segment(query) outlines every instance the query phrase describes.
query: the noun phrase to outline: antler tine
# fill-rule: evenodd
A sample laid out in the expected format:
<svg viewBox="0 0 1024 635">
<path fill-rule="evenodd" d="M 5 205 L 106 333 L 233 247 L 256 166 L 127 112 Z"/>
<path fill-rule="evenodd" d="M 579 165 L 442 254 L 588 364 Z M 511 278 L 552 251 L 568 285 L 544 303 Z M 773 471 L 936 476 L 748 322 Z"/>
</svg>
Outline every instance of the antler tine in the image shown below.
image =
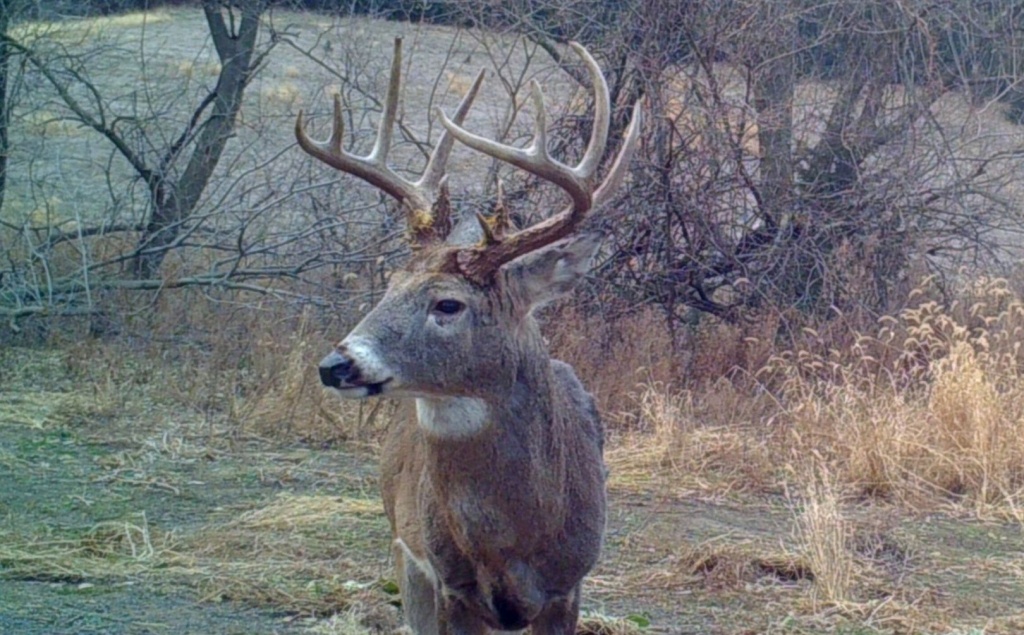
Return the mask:
<svg viewBox="0 0 1024 635">
<path fill-rule="evenodd" d="M 593 206 L 598 207 L 609 201 L 620 186 L 626 175 L 639 140 L 642 120 L 642 101 L 638 100 L 634 105 L 629 126 L 624 134 L 622 146 L 613 164 L 604 180 L 594 193 L 593 200 Z"/>
<path fill-rule="evenodd" d="M 332 130 L 327 142 L 319 142 L 311 139 L 305 130 L 303 112 L 299 112 L 295 126 L 296 139 L 301 148 L 316 159 L 340 171 L 360 178 L 402 203 L 406 210 L 411 237 L 415 243 L 443 236 L 432 229 L 435 220 L 432 206 L 438 202 L 443 184 L 447 160 L 451 152 L 452 140 L 448 134 L 444 133 L 428 159 L 428 164 L 421 178 L 414 182 L 401 177 L 386 164 L 391 146 L 401 87 L 402 39 L 396 37 L 388 87 L 384 102 L 384 107 L 373 148 L 368 155 L 361 156 L 346 152 L 343 147 L 344 123 L 341 99 L 337 94 L 334 98 Z M 459 124 L 463 121 L 477 94 L 483 75 L 483 70 L 459 105 L 456 115 Z"/>
<path fill-rule="evenodd" d="M 576 42 L 571 42 L 570 45 L 588 68 L 595 93 L 595 108 L 593 128 L 592 134 L 583 158 L 575 170 L 580 178 L 591 179 L 596 174 L 607 145 L 610 126 L 611 108 L 609 90 L 604 75 L 595 59 L 591 55 L 583 46 Z"/>
<path fill-rule="evenodd" d="M 445 128 L 429 158 L 427 165 L 421 178 L 416 184 L 419 187 L 432 191 L 436 191 L 440 185 L 441 180 L 445 174 L 446 165 L 456 138 Z M 486 73 L 486 69 L 481 69 L 469 90 L 458 105 L 454 117 L 454 121 L 457 125 L 461 125 L 465 119 L 477 95 Z"/>
<path fill-rule="evenodd" d="M 384 168 L 391 146 L 394 123 L 397 113 L 401 83 L 402 49 L 402 41 L 401 37 L 395 37 L 393 55 L 388 87 L 385 98 L 383 112 L 378 128 L 378 132 L 373 149 L 367 157 L 367 160 Z"/>
<path fill-rule="evenodd" d="M 373 151 L 365 156 L 354 155 L 343 149 L 344 120 L 340 95 L 334 95 L 332 132 L 326 142 L 319 142 L 312 139 L 305 130 L 304 114 L 301 110 L 296 118 L 295 133 L 297 142 L 304 151 L 320 161 L 342 172 L 351 174 L 371 184 L 401 202 L 405 202 L 411 207 L 429 210 L 430 203 L 413 184 L 399 176 L 389 168 L 379 156 L 378 150 L 381 146 L 380 131 Z M 388 120 L 386 113 L 382 125 L 382 131 L 384 121 Z"/>
<path fill-rule="evenodd" d="M 541 248 L 571 234 L 580 224 L 590 209 L 609 200 L 624 178 L 638 141 L 642 115 L 641 102 L 636 104 L 620 150 L 606 178 L 598 187 L 595 183 L 597 172 L 606 149 L 610 126 L 611 110 L 610 96 L 607 84 L 598 64 L 584 47 L 574 42 L 570 45 L 587 67 L 591 76 L 595 99 L 595 110 L 593 131 L 583 158 L 576 167 L 570 167 L 551 157 L 547 149 L 543 94 L 536 82 L 530 88 L 536 107 L 534 139 L 529 148 L 521 149 L 499 143 L 467 131 L 440 114 L 443 125 L 459 141 L 476 150 L 525 170 L 559 186 L 571 196 L 573 202 L 571 207 L 554 216 L 503 239 L 497 239 L 484 230 L 489 239 L 482 245 L 462 251 L 459 256 L 460 267 L 470 278 L 482 283 L 487 282 L 500 266 L 522 255 Z"/>
<path fill-rule="evenodd" d="M 591 70 L 592 76 L 601 78 L 594 86 L 597 105 L 594 132 L 583 161 L 575 168 L 564 164 L 550 156 L 547 145 L 546 111 L 542 89 L 536 81 L 531 81 L 531 97 L 534 103 L 534 133 L 531 145 L 524 149 L 502 144 L 470 132 L 451 120 L 438 108 L 438 113 L 444 127 L 460 142 L 482 153 L 520 168 L 556 185 L 568 193 L 572 199 L 574 213 L 582 217 L 592 206 L 592 182 L 607 140 L 610 99 L 607 87 L 596 63 L 583 47 L 577 44 L 574 48 Z M 599 133 L 603 133 L 604 139 L 595 139 Z M 599 116 L 605 120 L 602 126 Z"/>
</svg>

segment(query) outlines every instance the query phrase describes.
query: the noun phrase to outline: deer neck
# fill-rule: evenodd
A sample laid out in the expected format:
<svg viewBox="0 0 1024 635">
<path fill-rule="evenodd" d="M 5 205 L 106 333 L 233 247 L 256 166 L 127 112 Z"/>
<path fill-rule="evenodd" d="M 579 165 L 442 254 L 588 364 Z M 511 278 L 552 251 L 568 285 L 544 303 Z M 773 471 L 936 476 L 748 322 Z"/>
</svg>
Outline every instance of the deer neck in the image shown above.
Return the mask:
<svg viewBox="0 0 1024 635">
<path fill-rule="evenodd" d="M 507 389 L 496 394 L 473 397 L 417 398 L 416 403 L 417 418 L 425 436 L 428 475 L 444 490 L 455 492 L 499 487 L 505 492 L 509 483 L 515 483 L 518 490 L 536 500 L 549 498 L 542 505 L 556 504 L 561 498 L 566 478 L 566 456 L 564 424 L 557 408 L 560 398 L 548 356 L 526 359 L 509 375 L 515 378 Z"/>
</svg>

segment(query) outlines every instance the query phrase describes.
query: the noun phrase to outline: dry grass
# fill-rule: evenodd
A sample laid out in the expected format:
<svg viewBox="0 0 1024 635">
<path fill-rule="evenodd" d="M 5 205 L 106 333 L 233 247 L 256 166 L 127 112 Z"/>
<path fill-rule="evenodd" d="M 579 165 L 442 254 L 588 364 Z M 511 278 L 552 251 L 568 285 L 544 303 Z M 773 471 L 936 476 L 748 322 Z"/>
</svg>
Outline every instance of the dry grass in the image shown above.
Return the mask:
<svg viewBox="0 0 1024 635">
<path fill-rule="evenodd" d="M 28 391 L 8 389 L 0 391 L 0 426 L 12 425 L 23 426 L 39 430 L 73 426 L 86 422 L 103 421 L 122 411 L 124 406 L 123 396 L 113 384 L 102 382 L 91 386 L 88 391 L 62 391 L 63 386 L 39 385 Z M 12 355 L 7 360 L 15 364 L 20 356 Z"/>
<path fill-rule="evenodd" d="M 314 495 L 283 494 L 266 506 L 234 513 L 222 523 L 208 525 L 183 541 L 195 561 L 198 584 L 207 600 L 237 600 L 256 605 L 270 605 L 302 615 L 327 615 L 352 609 L 359 605 L 386 606 L 378 580 L 381 572 L 375 558 L 386 552 L 381 541 L 386 532 L 380 500 Z"/>
<path fill-rule="evenodd" d="M 23 577 L 34 580 L 85 582 L 90 580 L 102 578 L 135 576 L 150 572 L 157 568 L 187 566 L 187 558 L 178 549 L 173 537 L 150 528 L 143 512 L 131 521 L 106 522 L 94 526 L 77 538 L 62 536 L 0 534 L 0 564 L 6 577 Z"/>
<path fill-rule="evenodd" d="M 750 425 L 759 411 L 767 406 L 740 394 L 731 383 L 717 382 L 701 394 L 690 391 L 673 392 L 658 384 L 642 385 L 634 413 L 636 422 L 632 432 L 626 434 L 609 450 L 607 459 L 612 471 L 610 486 L 645 490 L 656 483 L 672 486 L 678 495 L 687 491 L 720 493 L 739 490 L 767 490 L 775 487 L 778 476 L 767 436 Z"/>
<path fill-rule="evenodd" d="M 199 590 L 204 601 L 233 600 L 304 616 L 340 616 L 316 625 L 312 632 L 335 633 L 391 632 L 398 619 L 380 587 L 378 570 L 367 560 L 381 554 L 381 545 L 366 543 L 385 534 L 379 518 L 383 515 L 380 500 L 339 497 L 283 495 L 265 507 L 248 510 L 222 523 L 208 525 L 186 535 L 166 534 L 148 525 L 144 513 L 131 521 L 107 522 L 94 526 L 80 537 L 0 534 L 0 565 L 6 578 L 87 584 L 93 581 L 145 577 L 151 584 L 178 579 Z M 346 553 L 346 545 L 357 553 Z"/>
<path fill-rule="evenodd" d="M 397 618 L 380 581 L 387 574 L 387 525 L 379 497 L 361 494 L 370 476 L 341 473 L 330 463 L 307 462 L 310 451 L 274 452 L 276 446 L 228 432 L 226 412 L 206 420 L 175 403 L 165 384 L 179 379 L 176 373 L 153 367 L 152 358 L 94 341 L 68 348 L 63 354 L 44 356 L 25 349 L 3 350 L 0 422 L 13 446 L 0 449 L 0 468 L 18 472 L 25 483 L 33 482 L 26 474 L 56 481 L 34 500 L 26 519 L 0 526 L 0 579 L 43 581 L 107 589 L 126 578 L 152 589 L 191 587 L 205 601 L 232 600 L 305 618 L 347 611 L 373 632 L 392 632 Z M 268 501 L 251 482 L 255 478 L 277 482 L 327 481 L 326 490 L 340 494 L 285 493 Z M 126 520 L 99 523 L 84 530 L 69 528 L 65 515 L 119 515 Z M 125 513 L 124 505 L 159 510 L 162 526 L 150 524 L 144 514 Z M 81 457 L 64 441 L 72 436 L 90 445 Z M 341 621 L 315 624 L 341 632 Z M 362 470 L 351 458 L 346 468 Z M 27 501 L 34 498 L 30 490 L 20 495 Z M 191 519 L 179 526 L 180 513 Z M 169 504 L 176 510 L 167 518 Z"/>
<path fill-rule="evenodd" d="M 330 345 L 330 339 L 323 334 L 324 324 L 308 312 L 295 317 L 279 306 L 225 315 L 223 303 L 199 294 L 166 294 L 155 298 L 154 314 L 144 314 L 120 326 L 129 333 L 119 340 L 78 339 L 70 329 L 55 334 L 69 378 L 94 393 L 99 406 L 116 410 L 130 396 L 141 395 L 158 404 L 172 405 L 230 427 L 234 436 L 291 442 L 302 441 L 317 444 L 345 441 L 374 444 L 395 411 L 395 404 L 382 400 L 355 402 L 339 400 L 321 387 L 315 366 Z M 130 303 L 131 295 L 124 298 L 108 298 L 112 304 Z M 17 398 L 45 399 L 36 394 Z M 59 399 L 79 398 L 73 394 Z"/>
<path fill-rule="evenodd" d="M 253 354 L 255 375 L 261 378 L 258 387 L 246 391 L 252 396 L 236 401 L 232 409 L 232 418 L 247 429 L 263 436 L 298 438 L 316 442 L 342 440 L 364 442 L 376 440 L 395 411 L 395 404 L 384 400 L 360 401 L 342 401 L 323 389 L 314 366 L 327 349 L 324 337 L 317 335 L 307 312 L 300 319 L 294 334 L 286 340 L 266 340 Z"/>
<path fill-rule="evenodd" d="M 833 462 L 837 478 L 868 495 L 892 498 L 911 505 L 944 502 L 968 508 L 980 516 L 995 514 L 1024 520 L 1019 508 L 1024 500 L 1024 374 L 1017 338 L 1024 321 L 1024 304 L 1009 295 L 1004 282 L 993 281 L 972 289 L 964 302 L 944 311 L 932 302 L 906 311 L 894 319 L 885 319 L 878 334 L 864 337 L 848 352 L 786 354 L 775 359 L 769 371 L 785 378 L 781 383 L 791 434 L 793 457 L 815 452 Z"/>
<path fill-rule="evenodd" d="M 758 382 L 718 380 L 689 388 L 657 381 L 638 385 L 622 377 L 614 390 L 621 395 L 632 384 L 634 396 L 612 430 L 626 431 L 608 454 L 613 470 L 612 486 L 647 488 L 657 483 L 681 492 L 775 491 L 793 478 L 785 472 L 802 473 L 821 461 L 840 487 L 860 496 L 897 501 L 916 508 L 952 505 L 981 517 L 1009 517 L 1024 522 L 1024 361 L 1018 339 L 1024 327 L 1024 306 L 1003 281 L 983 281 L 965 290 L 962 301 L 945 310 L 930 301 L 883 320 L 875 333 L 856 332 L 837 337 L 844 346 L 829 345 L 835 336 L 808 330 L 802 346 L 770 356 L 760 369 L 738 377 L 756 377 Z M 617 363 L 627 368 L 648 364 L 649 357 L 644 352 Z M 582 375 L 600 365 L 583 355 Z M 618 352 L 629 358 L 625 347 Z"/>
<path fill-rule="evenodd" d="M 552 355 L 573 365 L 597 399 L 600 410 L 613 420 L 628 408 L 627 404 L 634 400 L 639 387 L 648 383 L 656 383 L 667 386 L 675 385 L 677 366 L 673 353 L 675 349 L 672 338 L 663 321 L 654 310 L 646 310 L 611 322 L 599 314 L 589 314 L 579 307 L 567 303 L 547 319 L 545 331 L 549 338 Z"/>
<path fill-rule="evenodd" d="M 634 564 L 616 578 L 615 589 L 636 598 L 685 598 L 688 606 L 715 607 L 708 610 L 716 613 L 723 606 L 736 617 L 718 616 L 720 632 L 780 633 L 852 632 L 857 633 L 947 633 L 958 622 L 955 609 L 928 588 L 906 583 L 907 578 L 924 573 L 910 561 L 912 554 L 899 533 L 873 519 L 869 522 L 854 519 L 848 502 L 842 502 L 826 476 L 819 474 L 817 483 L 808 483 L 790 518 L 791 531 L 758 529 L 756 521 L 725 534 L 705 536 L 700 519 L 684 520 L 678 528 L 671 521 L 659 520 L 631 536 L 626 552 L 617 556 Z M 954 588 L 959 582 L 947 570 L 938 575 Z M 707 506 L 700 513 L 715 515 L 714 506 Z M 679 540 L 695 533 L 703 537 Z M 666 602 L 675 612 L 675 599 Z"/>
<path fill-rule="evenodd" d="M 311 625 L 308 631 L 311 635 L 372 635 L 375 631 L 366 626 L 366 616 L 362 607 L 357 605 L 344 611 L 330 616 Z"/>
<path fill-rule="evenodd" d="M 804 555 L 781 545 L 742 537 L 725 535 L 702 541 L 671 546 L 658 564 L 627 577 L 626 584 L 658 589 L 662 594 L 695 589 L 716 593 L 740 592 L 754 585 L 771 586 L 784 585 L 805 588 L 816 578 L 812 565 Z M 657 542 L 657 537 L 649 537 L 651 541 Z"/>
<path fill-rule="evenodd" d="M 620 618 L 593 612 L 584 612 L 580 617 L 576 631 L 576 635 L 641 635 L 644 631 L 638 621 L 628 618 Z"/>
<path fill-rule="evenodd" d="M 936 605 L 923 590 L 903 587 L 885 560 L 890 538 L 855 521 L 851 506 L 866 496 L 921 506 L 957 506 L 988 515 L 1008 515 L 1003 498 L 975 498 L 1014 473 L 1015 448 L 997 448 L 986 434 L 1011 434 L 1012 425 L 989 430 L 987 422 L 1009 420 L 1015 367 L 990 361 L 1004 349 L 995 327 L 987 333 L 998 345 L 978 348 L 976 337 L 932 347 L 928 359 L 890 354 L 906 371 L 901 379 L 862 359 L 873 344 L 865 340 L 857 364 L 834 353 L 827 365 L 815 353 L 780 355 L 763 371 L 761 389 L 725 379 L 683 389 L 643 377 L 606 375 L 606 386 L 632 389 L 614 420 L 608 452 L 614 494 L 646 498 L 665 492 L 731 503 L 790 489 L 796 492 L 792 528 L 761 537 L 727 534 L 711 539 L 689 539 L 683 526 L 652 560 L 648 543 L 623 552 L 623 569 L 601 579 L 630 605 L 645 606 L 647 594 L 686 593 L 719 605 L 766 602 L 759 616 L 791 616 L 754 632 L 821 632 L 852 624 L 869 632 L 949 632 L 934 627 L 957 623 L 948 605 Z M 82 539 L 4 536 L 3 565 L 45 579 L 84 581 L 91 576 L 154 575 L 187 580 L 208 601 L 236 600 L 309 618 L 311 632 L 362 634 L 392 628 L 398 619 L 381 580 L 390 576 L 385 560 L 387 528 L 378 498 L 351 492 L 341 495 L 299 491 L 225 508 L 193 530 L 174 536 L 117 525 Z M 67 376 L 69 386 L 18 398 L 16 424 L 46 428 L 131 411 L 139 393 L 198 412 L 216 408 L 217 426 L 229 423 L 241 437 L 373 440 L 388 417 L 382 409 L 364 423 L 319 389 L 314 366 L 324 348 L 323 325 L 308 315 L 294 321 L 262 318 L 227 324 L 207 348 L 178 348 L 172 360 L 105 342 L 80 343 L 55 359 L 48 373 Z M 209 448 L 180 415 L 157 426 L 164 436 L 136 435 L 140 453 L 154 452 L 169 460 L 202 460 Z M 145 456 L 111 454 L 109 472 L 145 480 L 146 489 L 158 485 Z M 640 626 L 628 618 L 589 617 L 579 633 L 635 633 Z M 984 448 L 1006 451 L 944 473 L 937 454 L 980 452 Z M 957 498 L 920 482 L 924 475 L 933 480 L 955 477 L 968 488 Z M 1013 576 L 1021 563 L 1001 557 L 977 562 L 987 573 Z M 671 367 L 663 351 L 639 348 L 655 374 Z M 922 330 L 920 312 L 890 322 L 885 327 Z M 188 320 L 215 319 L 216 309 L 196 304 Z M 39 383 L 28 366 L 19 381 Z M 621 348 L 620 363 L 628 366 L 630 350 Z M 670 538 L 652 534 L 651 543 Z"/>
<path fill-rule="evenodd" d="M 378 499 L 368 498 L 364 499 L 315 495 L 301 495 L 283 494 L 269 506 L 243 513 L 228 523 L 228 527 L 246 531 L 301 531 L 310 527 L 314 528 L 335 522 L 348 515 L 359 516 L 380 517 L 383 513 L 382 502 Z"/>
<path fill-rule="evenodd" d="M 602 400 L 610 426 L 609 458 L 612 494 L 743 501 L 789 490 L 796 492 L 792 533 L 768 540 L 728 535 L 712 540 L 676 540 L 657 562 L 643 561 L 644 551 L 629 552 L 629 566 L 606 582 L 638 594 L 645 591 L 698 593 L 721 603 L 752 596 L 772 598 L 771 615 L 790 614 L 796 627 L 774 625 L 765 632 L 819 632 L 850 623 L 879 632 L 944 632 L 935 626 L 956 621 L 923 590 L 904 588 L 872 554 L 887 547 L 873 547 L 850 507 L 867 499 L 927 510 L 953 510 L 987 518 L 1019 518 L 1024 458 L 1020 403 L 1024 388 L 1017 337 L 1024 322 L 1024 307 L 1004 282 L 992 281 L 965 289 L 963 302 L 944 309 L 928 301 L 883 322 L 873 331 L 837 336 L 809 331 L 799 348 L 769 356 L 763 341 L 722 342 L 729 328 L 713 326 L 687 342 L 695 347 L 682 362 L 673 355 L 672 340 L 653 315 L 630 317 L 619 331 L 566 308 L 551 322 L 552 347 L 573 364 Z M 87 342 L 68 347 L 57 362 L 75 389 L 0 396 L 0 422 L 41 429 L 130 411 L 129 397 L 140 392 L 230 426 L 237 438 L 259 437 L 276 441 L 374 441 L 393 414 L 392 405 L 340 403 L 320 389 L 314 366 L 330 342 L 323 332 L 342 333 L 348 326 L 266 310 L 225 315 L 223 306 L 169 295 L 158 298 L 160 317 L 148 324 L 151 340 L 133 349 L 122 342 Z M 264 503 L 223 510 L 218 520 L 172 540 L 156 532 L 107 527 L 90 539 L 4 536 L 0 562 L 44 578 L 84 580 L 91 576 L 161 572 L 190 579 L 208 601 L 234 599 L 308 616 L 340 616 L 309 623 L 316 632 L 354 633 L 396 619 L 383 590 L 386 525 L 376 498 L 298 493 Z M 203 457 L 202 440 L 167 421 L 159 452 L 172 457 Z M 583 623 L 580 633 L 633 632 L 634 621 L 596 618 Z M 990 558 L 975 566 L 1013 577 L 1020 562 Z M 203 346 L 193 346 L 181 337 L 182 328 L 210 334 Z M 87 541 L 104 545 L 91 556 Z M 695 375 L 682 377 L 680 367 L 696 369 Z"/>
<path fill-rule="evenodd" d="M 814 576 L 812 602 L 821 602 L 827 605 L 841 605 L 849 601 L 856 569 L 856 563 L 851 549 L 852 535 L 850 524 L 844 515 L 836 485 L 827 468 L 822 466 L 811 477 L 804 494 L 804 499 L 797 514 L 797 540 Z"/>
</svg>

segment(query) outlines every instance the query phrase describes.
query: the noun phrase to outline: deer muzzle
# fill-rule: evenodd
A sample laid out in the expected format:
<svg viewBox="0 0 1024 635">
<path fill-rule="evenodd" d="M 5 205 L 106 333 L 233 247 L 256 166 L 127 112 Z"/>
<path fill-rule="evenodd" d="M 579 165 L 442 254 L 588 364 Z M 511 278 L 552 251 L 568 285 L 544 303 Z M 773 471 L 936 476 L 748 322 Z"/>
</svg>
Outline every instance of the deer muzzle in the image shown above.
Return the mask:
<svg viewBox="0 0 1024 635">
<path fill-rule="evenodd" d="M 372 347 L 358 338 L 350 342 L 339 344 L 337 348 L 321 360 L 318 370 L 321 381 L 323 385 L 334 390 L 339 396 L 358 399 L 380 395 L 389 387 L 394 377 L 385 365 L 381 364 Z"/>
<path fill-rule="evenodd" d="M 357 378 L 358 373 L 352 360 L 336 351 L 333 351 L 322 359 L 319 365 L 319 373 L 321 381 L 324 386 L 337 389 L 342 387 L 343 385 L 352 383 Z"/>
</svg>

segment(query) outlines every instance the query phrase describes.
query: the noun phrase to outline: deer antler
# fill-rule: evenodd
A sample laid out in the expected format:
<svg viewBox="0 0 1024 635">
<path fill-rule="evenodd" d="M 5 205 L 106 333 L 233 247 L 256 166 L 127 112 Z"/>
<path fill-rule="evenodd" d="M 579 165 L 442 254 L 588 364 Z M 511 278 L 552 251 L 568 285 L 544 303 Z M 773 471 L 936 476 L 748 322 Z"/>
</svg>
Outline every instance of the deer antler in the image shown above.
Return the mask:
<svg viewBox="0 0 1024 635">
<path fill-rule="evenodd" d="M 326 142 L 313 141 L 304 129 L 303 112 L 299 112 L 295 126 L 295 133 L 298 144 L 306 153 L 338 170 L 355 176 L 371 184 L 400 202 L 405 209 L 410 241 L 414 246 L 444 239 L 450 229 L 446 187 L 446 165 L 455 139 L 448 130 L 444 131 L 430 155 L 424 172 L 418 180 L 412 181 L 402 178 L 387 165 L 401 86 L 402 38 L 396 38 L 389 82 L 382 115 L 373 149 L 365 157 L 352 154 L 343 149 L 344 124 L 341 98 L 337 94 L 334 98 L 332 133 Z M 454 120 L 459 124 L 464 121 L 481 85 L 485 73 L 482 69 L 457 108 Z"/>
<path fill-rule="evenodd" d="M 595 184 L 597 171 L 606 148 L 610 124 L 611 107 L 608 87 L 600 68 L 588 51 L 578 43 L 572 42 L 571 46 L 589 70 L 595 95 L 595 110 L 593 132 L 582 160 L 573 168 L 551 157 L 547 149 L 545 108 L 542 90 L 536 81 L 532 82 L 531 91 L 535 111 L 534 138 L 530 147 L 522 149 L 496 142 L 464 130 L 459 119 L 449 120 L 439 108 L 442 125 L 460 142 L 482 153 L 525 170 L 562 188 L 572 198 L 572 205 L 560 213 L 523 230 L 499 239 L 484 226 L 486 239 L 483 245 L 465 250 L 460 254 L 460 268 L 468 277 L 482 283 L 490 279 L 500 266 L 520 256 L 543 247 L 569 235 L 576 230 L 591 209 L 606 202 L 622 182 L 639 138 L 641 118 L 641 102 L 636 103 L 620 150 L 606 178 L 599 186 Z"/>
</svg>

